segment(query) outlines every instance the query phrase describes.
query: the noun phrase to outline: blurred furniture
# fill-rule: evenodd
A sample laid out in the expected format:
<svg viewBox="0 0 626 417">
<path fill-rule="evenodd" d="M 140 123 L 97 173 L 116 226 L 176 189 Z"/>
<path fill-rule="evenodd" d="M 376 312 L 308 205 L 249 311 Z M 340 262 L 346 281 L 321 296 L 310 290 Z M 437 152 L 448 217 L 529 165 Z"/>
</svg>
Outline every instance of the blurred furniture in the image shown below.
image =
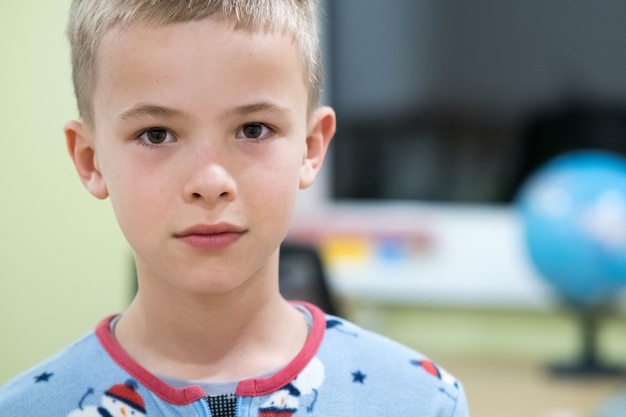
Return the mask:
<svg viewBox="0 0 626 417">
<path fill-rule="evenodd" d="M 318 252 L 314 247 L 306 245 L 286 242 L 281 245 L 279 268 L 279 285 L 281 294 L 289 300 L 307 301 L 319 307 L 327 313 L 337 315 L 338 311 L 329 290 L 323 265 Z"/>
</svg>

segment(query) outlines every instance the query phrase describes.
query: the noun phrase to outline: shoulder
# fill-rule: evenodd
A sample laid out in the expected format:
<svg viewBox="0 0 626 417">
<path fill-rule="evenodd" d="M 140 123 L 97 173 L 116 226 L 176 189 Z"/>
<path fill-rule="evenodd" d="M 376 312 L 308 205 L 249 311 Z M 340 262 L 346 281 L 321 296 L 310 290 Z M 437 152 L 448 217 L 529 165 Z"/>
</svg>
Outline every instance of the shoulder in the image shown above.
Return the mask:
<svg viewBox="0 0 626 417">
<path fill-rule="evenodd" d="M 463 388 L 460 382 L 443 368 L 419 352 L 384 336 L 364 329 L 346 320 L 332 316 L 326 316 L 326 332 L 319 353 L 320 360 L 324 363 L 329 378 L 336 373 L 344 374 L 338 376 L 345 384 L 342 388 L 351 393 L 356 388 L 357 392 L 366 393 L 370 402 L 387 400 L 401 402 L 406 406 L 415 410 L 417 405 L 425 410 L 423 415 L 431 415 L 426 409 L 439 410 L 433 415 L 460 416 L 466 415 L 466 402 Z"/>
<path fill-rule="evenodd" d="M 107 355 L 101 347 L 94 333 L 91 333 L 54 355 L 28 370 L 15 377 L 0 388 L 0 415 L 15 415 L 44 416 L 67 415 L 67 411 L 60 410 L 73 410 L 79 402 L 81 398 L 89 387 L 89 379 L 100 372 L 106 362 Z"/>
<path fill-rule="evenodd" d="M 51 374 L 50 370 L 61 368 L 65 370 L 69 367 L 71 363 L 82 360 L 86 357 L 90 357 L 98 352 L 100 346 L 94 333 L 92 332 L 36 365 L 16 376 L 4 385 L 0 387 L 0 398 L 11 392 L 19 392 L 33 383 L 38 384 L 48 382 L 53 379 L 54 373 Z"/>
<path fill-rule="evenodd" d="M 322 346 L 322 350 L 327 350 L 331 360 L 335 358 L 340 361 L 347 359 L 351 361 L 364 363 L 371 362 L 377 364 L 383 372 L 387 369 L 397 375 L 414 374 L 423 378 L 428 382 L 434 376 L 441 381 L 453 386 L 458 384 L 457 380 L 423 354 L 394 340 L 374 332 L 365 329 L 347 320 L 329 315 L 326 319 L 326 332 Z"/>
</svg>

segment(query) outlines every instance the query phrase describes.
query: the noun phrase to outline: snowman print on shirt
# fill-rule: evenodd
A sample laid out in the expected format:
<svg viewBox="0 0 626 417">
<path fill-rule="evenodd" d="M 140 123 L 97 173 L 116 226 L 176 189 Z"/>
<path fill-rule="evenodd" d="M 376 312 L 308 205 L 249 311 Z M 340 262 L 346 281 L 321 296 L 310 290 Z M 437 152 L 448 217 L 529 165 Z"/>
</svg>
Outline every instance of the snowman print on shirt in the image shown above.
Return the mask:
<svg viewBox="0 0 626 417">
<path fill-rule="evenodd" d="M 137 391 L 137 384 L 134 380 L 130 379 L 123 384 L 112 385 L 104 394 L 101 398 L 100 406 L 91 406 L 83 407 L 82 403 L 88 396 L 94 392 L 92 388 L 88 390 L 79 403 L 79 408 L 71 412 L 67 417 L 145 417 L 146 413 L 144 400 Z"/>
<path fill-rule="evenodd" d="M 264 402 L 259 410 L 259 417 L 290 417 L 299 409 L 300 401 L 304 396 L 313 396 L 311 403 L 307 408 L 307 412 L 312 412 L 316 401 L 319 387 L 323 384 L 325 376 L 324 364 L 315 356 L 301 373 L 289 384 L 273 394 Z"/>
</svg>

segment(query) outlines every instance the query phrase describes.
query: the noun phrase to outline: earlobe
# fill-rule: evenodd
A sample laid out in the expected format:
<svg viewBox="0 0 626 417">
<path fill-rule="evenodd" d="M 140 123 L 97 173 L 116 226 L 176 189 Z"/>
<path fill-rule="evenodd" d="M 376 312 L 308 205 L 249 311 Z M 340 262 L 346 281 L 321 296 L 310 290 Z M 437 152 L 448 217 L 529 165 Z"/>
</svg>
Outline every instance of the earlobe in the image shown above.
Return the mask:
<svg viewBox="0 0 626 417">
<path fill-rule="evenodd" d="M 104 180 L 101 174 L 99 165 L 97 161 L 95 149 L 87 137 L 89 133 L 84 125 L 77 121 L 69 121 L 64 127 L 67 148 L 71 158 L 75 166 L 81 181 L 85 187 L 91 194 L 100 199 L 104 199 L 108 197 L 108 191 Z"/>
<path fill-rule="evenodd" d="M 306 143 L 306 153 L 304 156 L 302 165 L 299 185 L 302 190 L 309 187 L 314 181 L 321 168 L 323 162 L 331 140 L 335 133 L 336 127 L 336 118 L 334 110 L 329 107 L 323 106 L 315 110 L 311 118 Z"/>
</svg>

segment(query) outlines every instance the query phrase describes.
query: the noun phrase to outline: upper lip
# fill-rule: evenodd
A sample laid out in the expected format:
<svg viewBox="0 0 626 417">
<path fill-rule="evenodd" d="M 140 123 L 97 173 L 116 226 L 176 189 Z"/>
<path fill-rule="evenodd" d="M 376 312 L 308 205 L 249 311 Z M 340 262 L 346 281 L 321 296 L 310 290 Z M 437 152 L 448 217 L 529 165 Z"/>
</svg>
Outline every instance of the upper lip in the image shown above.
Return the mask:
<svg viewBox="0 0 626 417">
<path fill-rule="evenodd" d="M 245 232 L 245 229 L 228 223 L 218 223 L 216 224 L 201 224 L 195 225 L 174 234 L 175 237 L 182 237 L 194 235 L 210 235 L 228 233 L 241 233 Z"/>
</svg>

